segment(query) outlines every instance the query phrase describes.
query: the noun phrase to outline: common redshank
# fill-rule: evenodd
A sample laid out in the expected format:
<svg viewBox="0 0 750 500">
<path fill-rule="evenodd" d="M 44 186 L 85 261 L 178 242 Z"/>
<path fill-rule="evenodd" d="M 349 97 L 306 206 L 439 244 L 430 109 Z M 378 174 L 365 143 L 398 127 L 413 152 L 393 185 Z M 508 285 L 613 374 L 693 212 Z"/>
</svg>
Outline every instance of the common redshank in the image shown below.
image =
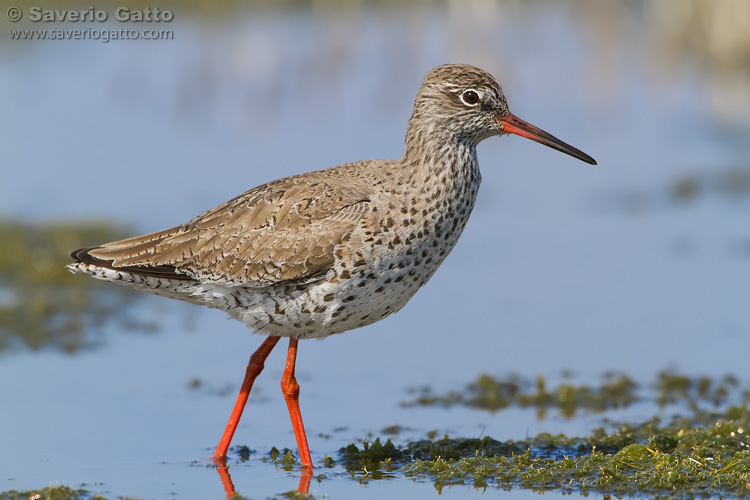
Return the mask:
<svg viewBox="0 0 750 500">
<path fill-rule="evenodd" d="M 253 383 L 271 350 L 283 336 L 290 339 L 281 385 L 289 411 L 303 468 L 313 467 L 298 403 L 299 387 L 294 375 L 299 340 L 326 337 L 374 323 L 400 310 L 434 273 L 457 242 L 472 211 L 481 179 L 476 152 L 477 143 L 492 136 L 516 133 L 593 165 L 595 159 L 511 114 L 500 86 L 491 74 L 470 65 L 449 64 L 429 70 L 420 87 L 406 131 L 404 156 L 400 159 L 362 161 L 281 179 L 256 187 L 182 225 L 162 231 L 74 251 L 70 269 L 150 293 L 220 309 L 267 338 L 251 357 L 239 395 L 213 458 L 224 460 Z"/>
</svg>

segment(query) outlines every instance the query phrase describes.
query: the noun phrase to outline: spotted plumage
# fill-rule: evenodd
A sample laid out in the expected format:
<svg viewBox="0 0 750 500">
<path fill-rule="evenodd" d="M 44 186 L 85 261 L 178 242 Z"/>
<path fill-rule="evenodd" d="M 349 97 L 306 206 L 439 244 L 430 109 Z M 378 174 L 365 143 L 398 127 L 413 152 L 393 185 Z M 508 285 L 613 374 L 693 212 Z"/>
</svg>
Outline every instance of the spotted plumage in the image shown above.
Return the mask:
<svg viewBox="0 0 750 500">
<path fill-rule="evenodd" d="M 243 386 L 213 459 L 226 466 L 225 457 L 254 380 L 279 337 L 291 337 L 282 384 L 304 467 L 313 467 L 298 404 L 299 387 L 293 375 L 299 339 L 320 338 L 371 324 L 401 309 L 431 277 L 456 244 L 471 214 L 481 181 L 476 152 L 479 141 L 508 132 L 526 137 L 593 164 L 594 159 L 511 114 L 499 84 L 489 73 L 469 65 L 443 65 L 428 72 L 418 92 L 407 128 L 404 156 L 397 160 L 368 160 L 286 178 L 257 187 L 175 228 L 72 252 L 71 270 L 152 293 L 223 310 L 255 331 L 269 336 L 251 357 Z"/>
<path fill-rule="evenodd" d="M 259 333 L 298 338 L 320 338 L 370 324 L 398 311 L 428 281 L 457 242 L 473 208 L 481 180 L 475 146 L 485 138 L 503 133 L 501 118 L 509 115 L 507 103 L 498 82 L 484 70 L 466 65 L 445 65 L 428 72 L 419 90 L 406 133 L 405 152 L 401 159 L 363 161 L 277 180 L 251 190 L 175 228 L 72 252 L 75 262 L 68 267 L 100 279 L 125 284 L 151 293 L 223 310 Z"/>
</svg>

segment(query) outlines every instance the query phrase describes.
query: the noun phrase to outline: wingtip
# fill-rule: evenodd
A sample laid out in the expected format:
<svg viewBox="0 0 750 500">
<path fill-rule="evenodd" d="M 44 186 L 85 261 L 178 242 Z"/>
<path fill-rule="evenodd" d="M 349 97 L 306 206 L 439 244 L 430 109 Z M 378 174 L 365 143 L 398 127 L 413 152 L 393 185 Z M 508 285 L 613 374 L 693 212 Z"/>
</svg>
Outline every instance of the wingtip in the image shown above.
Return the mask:
<svg viewBox="0 0 750 500">
<path fill-rule="evenodd" d="M 74 250 L 69 253 L 69 256 L 73 259 L 77 261 L 81 260 L 78 257 L 79 252 L 81 252 L 85 250 L 85 248 L 80 248 L 75 250 Z"/>
<path fill-rule="evenodd" d="M 68 255 L 76 261 L 66 266 L 71 272 L 82 271 L 86 272 L 89 266 L 104 268 L 146 276 L 180 280 L 192 280 L 193 276 L 179 272 L 174 266 L 160 265 L 147 266 L 143 265 L 115 265 L 113 260 L 100 258 L 90 254 L 90 252 L 103 248 L 102 246 L 80 248 L 73 251 Z"/>
<path fill-rule="evenodd" d="M 98 245 L 97 247 L 86 247 L 80 248 L 70 252 L 69 256 L 74 259 L 77 263 L 81 262 L 86 263 L 92 263 L 96 260 L 101 260 L 97 259 L 90 255 L 89 251 L 100 248 Z"/>
</svg>

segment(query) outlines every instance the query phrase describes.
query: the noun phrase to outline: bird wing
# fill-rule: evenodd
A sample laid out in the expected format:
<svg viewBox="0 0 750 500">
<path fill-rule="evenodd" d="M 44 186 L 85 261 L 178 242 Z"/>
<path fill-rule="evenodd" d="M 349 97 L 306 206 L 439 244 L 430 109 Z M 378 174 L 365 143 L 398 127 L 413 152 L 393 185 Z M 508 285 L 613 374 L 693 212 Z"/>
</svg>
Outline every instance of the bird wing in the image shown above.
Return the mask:
<svg viewBox="0 0 750 500">
<path fill-rule="evenodd" d="M 283 282 L 296 283 L 308 281 L 327 272 L 334 265 L 336 247 L 348 240 L 352 232 L 370 214 L 370 200 L 360 189 L 338 185 L 334 187 L 318 172 L 275 181 L 251 190 L 175 228 L 105 244 L 98 247 L 79 250 L 70 254 L 78 260 L 116 269 L 122 269 L 139 274 L 180 279 L 200 279 L 236 285 L 266 286 Z"/>
</svg>

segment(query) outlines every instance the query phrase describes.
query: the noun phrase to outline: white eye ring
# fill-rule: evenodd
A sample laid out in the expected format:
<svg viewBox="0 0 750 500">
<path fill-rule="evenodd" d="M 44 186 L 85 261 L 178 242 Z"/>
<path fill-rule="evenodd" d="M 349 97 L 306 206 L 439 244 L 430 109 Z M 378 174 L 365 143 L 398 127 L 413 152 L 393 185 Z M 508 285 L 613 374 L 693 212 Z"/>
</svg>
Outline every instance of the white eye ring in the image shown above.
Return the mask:
<svg viewBox="0 0 750 500">
<path fill-rule="evenodd" d="M 480 103 L 481 98 L 481 94 L 477 91 L 473 89 L 468 89 L 461 94 L 460 98 L 463 103 L 468 106 L 475 106 Z"/>
</svg>

